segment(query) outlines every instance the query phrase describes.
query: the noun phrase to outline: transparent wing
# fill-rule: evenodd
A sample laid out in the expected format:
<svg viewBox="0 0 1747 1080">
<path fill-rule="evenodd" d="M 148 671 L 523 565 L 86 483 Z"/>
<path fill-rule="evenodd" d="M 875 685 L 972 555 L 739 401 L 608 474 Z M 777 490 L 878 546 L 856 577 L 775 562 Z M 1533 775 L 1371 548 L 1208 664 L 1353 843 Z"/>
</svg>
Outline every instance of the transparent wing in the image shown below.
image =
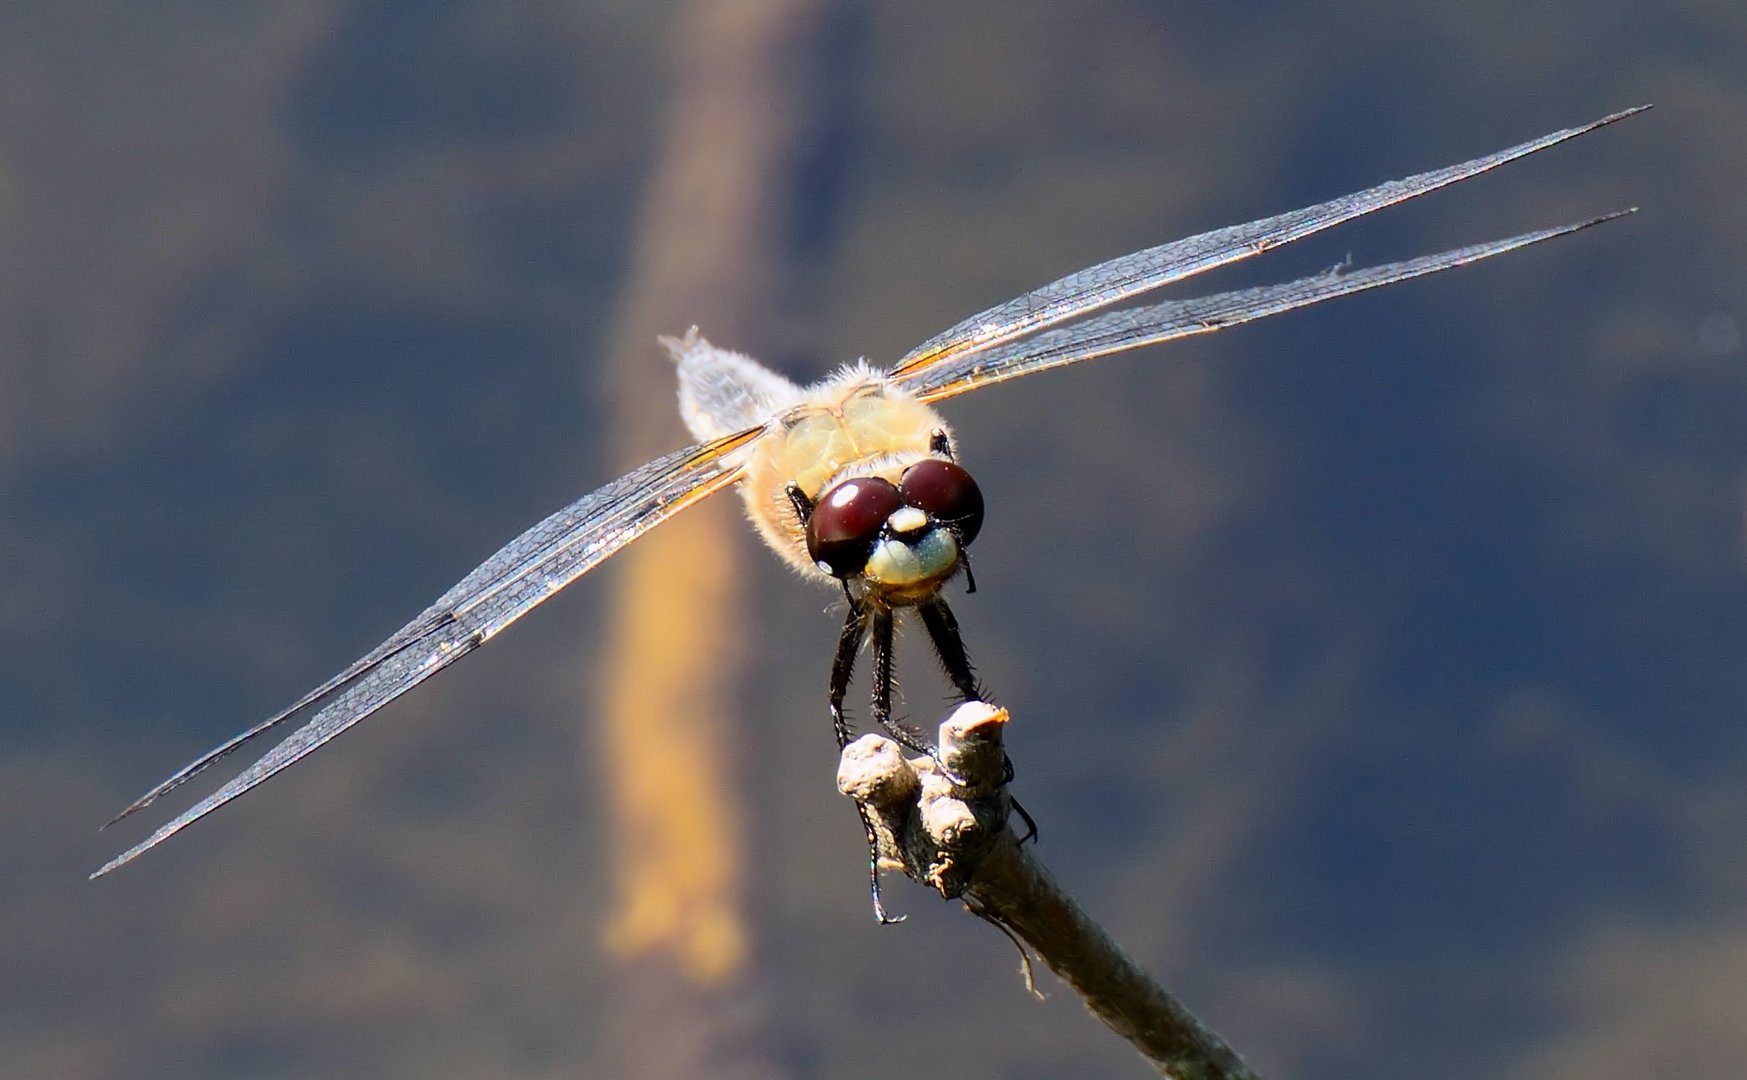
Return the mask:
<svg viewBox="0 0 1747 1080">
<path fill-rule="evenodd" d="M 1182 279 L 1253 256 L 1367 214 L 1428 193 L 1595 130 L 1651 107 L 1647 105 L 1622 111 L 1582 126 L 1562 130 L 1468 162 L 1404 178 L 1299 210 L 1182 239 L 1092 266 L 973 316 L 914 348 L 892 371 L 901 381 L 934 382 L 927 369 L 1081 316 Z"/>
<path fill-rule="evenodd" d="M 117 821 L 146 806 L 229 753 L 309 707 L 320 705 L 313 717 L 238 776 L 93 874 L 93 879 L 122 866 L 190 824 L 276 774 L 499 633 L 517 619 L 662 521 L 740 478 L 747 448 L 763 431 L 751 429 L 666 455 L 595 491 L 536 524 L 485 561 L 416 618 L 376 648 L 283 711 L 237 735 L 173 774 L 116 816 Z"/>
<path fill-rule="evenodd" d="M 1335 270 L 1290 282 L 1107 312 L 1075 324 L 929 367 L 915 377 L 900 381 L 924 402 L 932 402 L 1002 381 L 1119 352 L 1204 333 L 1467 264 L 1561 236 L 1635 212 L 1635 208 L 1578 223 L 1356 271 Z"/>
</svg>

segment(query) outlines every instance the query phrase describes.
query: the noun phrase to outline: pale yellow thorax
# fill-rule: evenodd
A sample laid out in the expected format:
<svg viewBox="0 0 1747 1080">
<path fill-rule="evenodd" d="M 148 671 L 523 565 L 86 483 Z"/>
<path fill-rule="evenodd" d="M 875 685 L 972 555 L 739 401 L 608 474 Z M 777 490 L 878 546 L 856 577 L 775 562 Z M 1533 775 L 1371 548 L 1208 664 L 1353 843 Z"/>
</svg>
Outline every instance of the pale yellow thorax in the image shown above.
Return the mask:
<svg viewBox="0 0 1747 1080">
<path fill-rule="evenodd" d="M 855 366 L 809 390 L 802 400 L 773 420 L 770 431 L 758 444 L 741 487 L 748 514 L 769 546 L 805 576 L 829 580 L 808 557 L 804 530 L 785 489 L 793 481 L 813 501 L 845 478 L 878 475 L 896 484 L 904 468 L 928 454 L 933 433 L 948 429 L 933 409 L 886 381 L 881 373 Z"/>
</svg>

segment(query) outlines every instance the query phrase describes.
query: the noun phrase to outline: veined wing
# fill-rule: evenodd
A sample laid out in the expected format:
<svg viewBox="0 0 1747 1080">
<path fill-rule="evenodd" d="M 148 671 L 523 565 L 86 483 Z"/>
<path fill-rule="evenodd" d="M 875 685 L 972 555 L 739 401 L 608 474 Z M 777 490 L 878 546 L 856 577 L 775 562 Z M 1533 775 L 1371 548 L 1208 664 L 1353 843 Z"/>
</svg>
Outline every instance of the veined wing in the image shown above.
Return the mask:
<svg viewBox="0 0 1747 1080">
<path fill-rule="evenodd" d="M 997 348 L 957 357 L 899 381 L 926 403 L 1010 379 L 1119 352 L 1204 333 L 1467 264 L 1568 234 L 1635 212 L 1633 208 L 1586 221 L 1356 271 L 1334 270 L 1289 282 L 1107 312 L 1085 320 Z"/>
<path fill-rule="evenodd" d="M 1646 105 L 1619 112 L 1588 124 L 1558 131 L 1465 163 L 1404 178 L 1309 207 L 1244 224 L 1222 228 L 1113 259 L 1079 271 L 967 319 L 913 349 L 892 370 L 901 382 L 934 382 L 927 369 L 1073 319 L 1168 284 L 1281 246 L 1353 219 L 1439 189 L 1584 134 L 1650 108 Z"/>
<path fill-rule="evenodd" d="M 666 455 L 587 495 L 540 522 L 494 554 L 388 640 L 283 711 L 238 735 L 181 769 L 124 810 L 115 820 L 136 812 L 245 743 L 319 702 L 315 715 L 241 774 L 93 874 L 93 879 L 122 866 L 190 824 L 276 774 L 499 633 L 517 619 L 664 520 L 740 478 L 746 447 L 763 433 L 757 427 Z"/>
</svg>

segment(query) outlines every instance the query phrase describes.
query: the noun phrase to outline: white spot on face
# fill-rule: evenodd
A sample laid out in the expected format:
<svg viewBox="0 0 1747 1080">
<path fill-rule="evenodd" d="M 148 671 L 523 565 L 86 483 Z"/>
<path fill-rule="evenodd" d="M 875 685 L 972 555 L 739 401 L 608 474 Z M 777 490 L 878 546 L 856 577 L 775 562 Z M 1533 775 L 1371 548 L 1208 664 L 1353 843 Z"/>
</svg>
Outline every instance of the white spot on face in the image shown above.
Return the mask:
<svg viewBox="0 0 1747 1080">
<path fill-rule="evenodd" d="M 905 506 L 892 513 L 887 520 L 892 532 L 900 535 L 917 532 L 927 527 L 928 523 L 927 515 L 918 508 Z"/>
</svg>

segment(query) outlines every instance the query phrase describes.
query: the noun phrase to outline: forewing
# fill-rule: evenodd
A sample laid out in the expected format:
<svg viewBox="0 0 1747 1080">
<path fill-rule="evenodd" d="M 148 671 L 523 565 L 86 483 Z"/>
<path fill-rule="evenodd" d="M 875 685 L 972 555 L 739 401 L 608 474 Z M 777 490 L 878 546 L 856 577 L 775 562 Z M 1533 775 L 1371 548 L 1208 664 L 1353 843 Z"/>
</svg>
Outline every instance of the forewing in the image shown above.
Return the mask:
<svg viewBox="0 0 1747 1080">
<path fill-rule="evenodd" d="M 1336 270 L 1289 282 L 1107 312 L 1072 325 L 930 367 L 906 385 L 927 403 L 1009 379 L 1126 350 L 1210 332 L 1340 297 L 1461 266 L 1584 229 L 1634 211 L 1628 210 L 1587 221 L 1356 271 Z"/>
<path fill-rule="evenodd" d="M 761 429 L 750 429 L 666 455 L 595 491 L 536 524 L 477 567 L 424 612 L 375 649 L 287 709 L 245 731 L 181 769 L 131 805 L 116 820 L 147 805 L 224 756 L 306 708 L 320 704 L 315 716 L 238 776 L 93 874 L 95 878 L 119 867 L 298 760 L 472 650 L 662 521 L 739 478 L 749 444 L 761 434 Z"/>
<path fill-rule="evenodd" d="M 1589 132 L 1649 108 L 1641 105 L 1578 127 L 1561 130 L 1468 162 L 1404 178 L 1299 210 L 1186 238 L 1097 264 L 973 316 L 910 351 L 892 371 L 899 381 L 913 386 L 939 381 L 929 374 L 932 368 L 1078 317 L 1179 280 L 1253 256 L 1367 214 L 1431 192 Z"/>
</svg>

